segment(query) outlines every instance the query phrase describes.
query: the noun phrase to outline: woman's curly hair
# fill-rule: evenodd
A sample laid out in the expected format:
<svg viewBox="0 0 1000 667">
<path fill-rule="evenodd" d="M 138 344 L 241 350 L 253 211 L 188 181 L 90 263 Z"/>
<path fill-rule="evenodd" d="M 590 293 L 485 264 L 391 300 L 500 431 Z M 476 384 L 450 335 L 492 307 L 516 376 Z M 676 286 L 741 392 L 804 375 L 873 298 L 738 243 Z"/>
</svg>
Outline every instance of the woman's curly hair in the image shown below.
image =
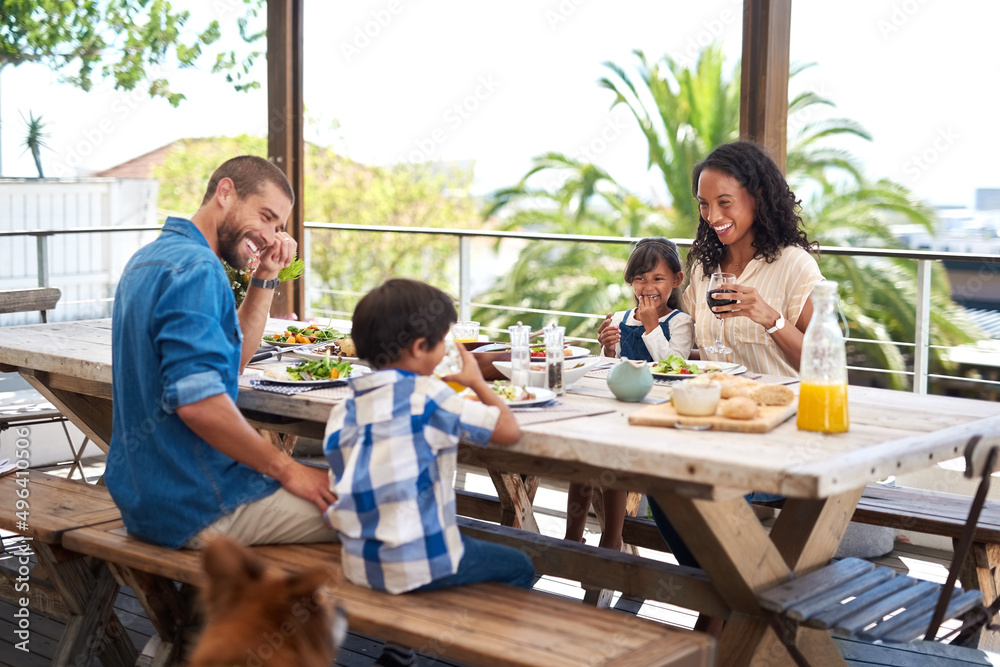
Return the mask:
<svg viewBox="0 0 1000 667">
<path fill-rule="evenodd" d="M 805 231 L 801 229 L 800 205 L 773 159 L 757 144 L 749 141 L 738 141 L 719 146 L 694 167 L 692 177 L 692 193 L 697 197 L 699 178 L 704 170 L 710 169 L 722 172 L 736 179 L 754 200 L 754 219 L 753 223 L 755 258 L 762 257 L 769 263 L 775 261 L 786 246 L 797 246 L 814 253 L 819 245 L 809 241 Z M 699 215 L 699 226 L 687 260 L 689 270 L 697 263 L 701 263 L 705 276 L 718 270 L 719 262 L 727 251 L 727 246 L 720 241 L 711 226 Z"/>
</svg>

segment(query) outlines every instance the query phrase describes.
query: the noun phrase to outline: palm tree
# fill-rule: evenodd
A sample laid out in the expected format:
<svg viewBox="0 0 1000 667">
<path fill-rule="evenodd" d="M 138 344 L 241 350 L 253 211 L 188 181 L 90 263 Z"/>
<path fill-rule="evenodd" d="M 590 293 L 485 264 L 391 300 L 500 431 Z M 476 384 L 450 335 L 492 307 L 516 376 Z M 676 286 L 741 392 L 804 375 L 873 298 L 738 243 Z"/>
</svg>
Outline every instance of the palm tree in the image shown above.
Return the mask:
<svg viewBox="0 0 1000 667">
<path fill-rule="evenodd" d="M 45 124 L 40 116 L 36 118 L 33 113 L 29 112 L 29 119 L 24 119 L 28 130 L 26 137 L 23 144 L 26 150 L 30 150 L 35 163 L 39 178 L 44 178 L 43 169 L 40 154 L 41 148 L 49 148 L 43 141 L 48 136 L 44 131 Z"/>
<path fill-rule="evenodd" d="M 534 159 L 532 167 L 516 185 L 493 192 L 486 210 L 486 218 L 501 212 L 500 228 L 507 230 L 528 228 L 546 232 L 598 236 L 633 237 L 653 229 L 663 234 L 668 222 L 663 215 L 624 190 L 602 168 L 556 153 L 548 153 Z M 631 296 L 623 291 L 622 274 L 629 250 L 625 245 L 606 245 L 537 241 L 526 245 L 514 264 L 482 300 L 493 305 L 588 313 L 605 313 L 627 304 Z M 520 321 L 537 329 L 557 318 L 553 315 L 538 313 L 517 313 L 508 315 L 506 310 L 482 306 L 473 315 L 487 326 L 503 328 Z M 586 317 L 563 317 L 558 319 L 566 328 L 566 336 L 594 338 L 598 322 Z M 542 173 L 561 183 L 555 187 L 540 187 L 534 183 Z"/>
<path fill-rule="evenodd" d="M 642 51 L 634 51 L 639 62 L 634 76 L 614 63 L 604 63 L 611 73 L 598 83 L 616 94 L 614 104 L 626 104 L 649 143 L 648 166 L 659 170 L 673 202 L 670 209 L 656 212 L 649 206 L 634 206 L 660 215 L 632 217 L 639 227 L 629 227 L 629 236 L 666 233 L 679 238 L 692 238 L 699 220 L 689 180 L 694 166 L 716 146 L 739 137 L 739 62 L 727 73 L 720 47 L 710 46 L 702 51 L 693 69 L 684 68 L 668 56 L 652 64 Z M 884 179 L 868 181 L 850 152 L 829 145 L 830 138 L 853 137 L 870 142 L 871 137 L 857 122 L 836 118 L 806 123 L 790 138 L 787 160 L 788 181 L 804 197 L 803 215 L 810 237 L 824 245 L 899 247 L 886 222 L 891 215 L 933 229 L 933 213 L 900 185 Z M 824 275 L 845 285 L 843 307 L 853 337 L 876 342 L 855 344 L 854 352 L 864 365 L 902 371 L 906 366 L 905 355 L 889 341 L 913 341 L 915 328 L 915 264 L 905 260 L 867 260 L 834 255 L 820 260 Z M 508 227 L 533 226 L 541 230 L 589 234 L 590 223 L 604 222 L 603 230 L 621 229 L 621 214 L 612 204 L 632 197 L 597 166 L 575 163 L 550 154 L 540 157 L 518 185 L 494 193 L 487 214 L 498 213 L 515 202 L 551 200 L 555 205 L 543 210 L 522 209 L 508 217 Z M 578 282 L 590 275 L 590 301 L 610 304 L 599 313 L 628 303 L 628 296 L 622 294 L 620 271 L 605 271 L 604 264 L 618 267 L 620 252 L 592 251 L 610 256 L 571 267 L 569 253 L 554 258 L 550 252 L 532 243 L 518 262 L 520 268 L 501 280 L 502 294 L 487 294 L 487 299 L 519 297 L 514 302 L 530 305 L 565 302 L 582 290 L 565 277 L 561 281 L 548 270 L 557 268 Z M 938 345 L 954 345 L 970 341 L 972 328 L 950 298 L 946 277 L 939 271 L 933 283 L 932 341 Z M 526 187 L 527 180 L 547 171 L 571 169 L 579 173 L 554 191 L 544 192 Z M 807 91 L 789 101 L 789 119 L 802 118 L 815 105 L 834 106 L 830 100 Z M 611 206 L 612 216 L 592 211 L 598 197 Z M 888 384 L 900 389 L 907 383 L 902 375 L 889 375 Z M 536 285 L 530 267 L 551 278 Z M 932 362 L 947 365 L 937 349 L 932 349 Z M 591 277 L 588 267 L 602 267 Z M 805 67 L 797 67 L 789 75 L 794 76 Z"/>
</svg>

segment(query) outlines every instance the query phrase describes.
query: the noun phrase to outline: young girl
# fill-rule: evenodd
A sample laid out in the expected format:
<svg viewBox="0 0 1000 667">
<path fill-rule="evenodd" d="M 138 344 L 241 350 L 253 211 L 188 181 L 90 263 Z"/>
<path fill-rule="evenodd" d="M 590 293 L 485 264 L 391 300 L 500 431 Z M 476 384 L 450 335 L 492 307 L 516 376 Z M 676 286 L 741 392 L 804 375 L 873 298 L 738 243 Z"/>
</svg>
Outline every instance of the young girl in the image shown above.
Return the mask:
<svg viewBox="0 0 1000 667">
<path fill-rule="evenodd" d="M 633 249 L 624 271 L 625 282 L 633 288 L 636 305 L 634 309 L 609 314 L 600 326 L 598 334 L 603 356 L 636 360 L 655 361 L 676 353 L 687 360 L 691 351 L 694 334 L 694 320 L 678 309 L 680 302 L 679 287 L 683 279 L 681 260 L 676 244 L 666 238 L 654 237 L 640 240 Z M 605 520 L 600 546 L 621 551 L 622 543 L 621 535 L 626 508 L 627 490 L 600 489 L 603 496 Z M 587 518 L 594 490 L 594 486 L 572 483 L 568 491 L 566 539 L 582 542 Z"/>
</svg>

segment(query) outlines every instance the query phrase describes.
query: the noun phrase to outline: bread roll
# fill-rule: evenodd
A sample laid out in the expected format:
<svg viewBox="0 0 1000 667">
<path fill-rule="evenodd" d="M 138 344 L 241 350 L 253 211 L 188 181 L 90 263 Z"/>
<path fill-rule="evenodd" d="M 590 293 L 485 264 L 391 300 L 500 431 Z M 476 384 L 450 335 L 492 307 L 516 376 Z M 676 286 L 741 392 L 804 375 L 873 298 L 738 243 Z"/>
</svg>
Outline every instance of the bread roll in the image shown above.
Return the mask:
<svg viewBox="0 0 1000 667">
<path fill-rule="evenodd" d="M 725 417 L 733 419 L 748 420 L 755 417 L 758 409 L 757 404 L 753 399 L 743 396 L 739 396 L 722 401 L 720 408 L 721 414 Z"/>
<path fill-rule="evenodd" d="M 738 396 L 747 396 L 752 390 L 761 385 L 755 381 L 745 378 L 736 378 L 735 380 L 729 381 L 722 384 L 721 391 L 721 397 L 725 399 L 732 398 Z"/>
<path fill-rule="evenodd" d="M 342 356 L 356 357 L 356 348 L 352 338 L 345 338 L 339 341 Z"/>
<path fill-rule="evenodd" d="M 763 385 L 753 388 L 749 395 L 758 405 L 768 405 L 783 406 L 788 405 L 794 400 L 794 392 L 786 386 L 782 385 L 773 385 L 763 384 Z"/>
</svg>

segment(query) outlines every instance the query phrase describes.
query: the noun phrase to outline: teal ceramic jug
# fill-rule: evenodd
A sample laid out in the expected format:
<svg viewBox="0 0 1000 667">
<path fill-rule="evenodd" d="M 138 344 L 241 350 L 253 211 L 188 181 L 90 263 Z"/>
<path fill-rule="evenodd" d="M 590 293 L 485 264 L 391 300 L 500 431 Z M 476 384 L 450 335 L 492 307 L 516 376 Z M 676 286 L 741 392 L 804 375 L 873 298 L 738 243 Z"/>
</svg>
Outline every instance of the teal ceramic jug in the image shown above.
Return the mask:
<svg viewBox="0 0 1000 667">
<path fill-rule="evenodd" d="M 607 380 L 608 386 L 617 399 L 626 402 L 639 402 L 649 393 L 653 385 L 653 377 L 647 364 L 643 361 L 635 361 L 622 358 L 621 362 L 612 369 Z"/>
</svg>

